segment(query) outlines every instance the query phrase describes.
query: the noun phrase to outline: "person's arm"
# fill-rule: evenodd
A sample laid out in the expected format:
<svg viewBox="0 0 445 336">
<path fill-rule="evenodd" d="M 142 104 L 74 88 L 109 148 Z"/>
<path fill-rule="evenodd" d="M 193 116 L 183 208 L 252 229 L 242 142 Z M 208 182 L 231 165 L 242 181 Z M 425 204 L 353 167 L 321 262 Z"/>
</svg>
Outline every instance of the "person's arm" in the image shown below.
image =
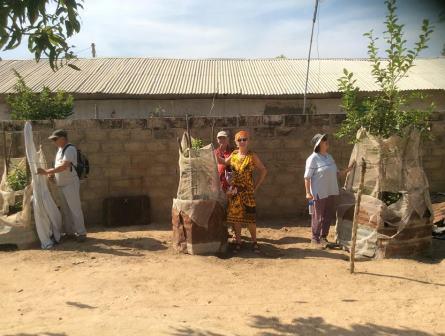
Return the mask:
<svg viewBox="0 0 445 336">
<path fill-rule="evenodd" d="M 313 195 L 311 193 L 310 186 L 311 182 L 310 178 L 306 178 L 304 179 L 305 181 L 306 199 L 311 200 L 313 199 Z"/>
<path fill-rule="evenodd" d="M 312 155 L 306 160 L 306 162 L 304 176 L 304 180 L 306 196 L 306 199 L 311 200 L 313 199 L 313 196 L 311 192 L 311 179 L 313 175 L 315 169 L 312 167 L 316 164 L 313 161 L 314 159 Z"/>
<path fill-rule="evenodd" d="M 69 161 L 63 161 L 63 164 L 55 168 L 46 169 L 40 168 L 37 169 L 37 174 L 42 175 L 53 175 L 53 174 L 62 172 L 66 170 L 71 167 L 71 162 Z"/>
<path fill-rule="evenodd" d="M 64 154 L 62 158 L 62 163 L 61 165 L 56 167 L 57 168 L 44 169 L 38 168 L 37 173 L 37 174 L 42 175 L 47 175 L 51 176 L 57 173 L 60 173 L 68 169 L 71 169 L 73 162 L 75 162 L 77 154 L 76 148 L 70 145 L 64 152 Z"/>
<path fill-rule="evenodd" d="M 225 158 L 219 156 L 215 153 L 216 158 L 218 163 L 224 165 L 229 166 L 231 161 L 232 155 L 232 153 L 229 157 Z"/>
<path fill-rule="evenodd" d="M 262 162 L 256 154 L 254 154 L 253 157 L 254 164 L 256 169 L 259 171 L 260 175 L 256 182 L 254 188 L 254 190 L 255 192 L 264 181 L 266 177 L 267 173 L 267 169 L 266 168 Z"/>
<path fill-rule="evenodd" d="M 344 169 L 337 172 L 339 176 L 344 176 L 348 174 L 355 166 L 355 160 L 350 166 Z"/>
</svg>

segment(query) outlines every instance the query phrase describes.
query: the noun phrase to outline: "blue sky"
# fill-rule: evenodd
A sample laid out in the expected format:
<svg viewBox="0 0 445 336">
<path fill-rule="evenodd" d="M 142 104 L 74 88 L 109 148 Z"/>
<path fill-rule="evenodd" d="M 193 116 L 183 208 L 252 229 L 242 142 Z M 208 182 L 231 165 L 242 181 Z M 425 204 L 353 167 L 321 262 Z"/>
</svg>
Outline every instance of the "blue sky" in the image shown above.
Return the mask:
<svg viewBox="0 0 445 336">
<path fill-rule="evenodd" d="M 314 0 L 119 0 L 85 0 L 84 9 L 81 13 L 82 23 L 81 32 L 70 40 L 71 44 L 75 45 L 80 57 L 90 57 L 89 44 L 96 42 L 98 57 L 160 57 L 183 58 L 269 58 L 283 54 L 290 58 L 303 58 L 307 57 Z M 318 21 L 314 32 L 313 57 L 327 58 L 350 57 L 367 57 L 366 50 L 367 40 L 361 35 L 373 28 L 377 32 L 382 32 L 386 8 L 383 0 L 320 0 Z M 438 23 L 438 13 L 445 8 L 445 0 L 398 0 L 400 22 L 406 24 L 406 37 L 409 42 L 415 42 L 423 18 L 427 18 L 436 24 L 436 29 L 429 44 L 430 48 L 423 52 L 422 57 L 439 57 L 445 41 L 445 22 Z M 2 59 L 23 59 L 32 57 L 26 49 L 26 42 L 14 51 L 0 52 Z"/>
</svg>

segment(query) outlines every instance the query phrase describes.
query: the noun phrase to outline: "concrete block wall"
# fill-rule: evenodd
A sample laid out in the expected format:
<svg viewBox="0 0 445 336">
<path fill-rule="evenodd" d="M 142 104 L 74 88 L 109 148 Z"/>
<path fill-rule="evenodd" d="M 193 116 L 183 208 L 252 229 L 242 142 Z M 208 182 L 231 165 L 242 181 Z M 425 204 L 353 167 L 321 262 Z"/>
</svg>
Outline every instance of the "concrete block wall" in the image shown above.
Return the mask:
<svg viewBox="0 0 445 336">
<path fill-rule="evenodd" d="M 170 223 L 172 199 L 176 196 L 178 177 L 178 152 L 177 137 L 181 137 L 186 127 L 185 117 L 172 118 L 80 120 L 65 120 L 32 122 L 36 144 L 41 144 L 49 163 L 54 159 L 55 150 L 54 145 L 46 138 L 54 128 L 63 128 L 68 131 L 71 142 L 77 145 L 89 158 L 91 167 L 90 177 L 81 183 L 81 196 L 88 226 L 102 222 L 102 201 L 107 197 L 147 194 L 151 202 L 152 221 Z M 252 136 L 252 149 L 257 153 L 268 169 L 268 177 L 257 195 L 258 217 L 263 218 L 285 218 L 294 217 L 307 212 L 303 180 L 305 160 L 311 152 L 310 140 L 315 133 L 335 133 L 344 117 L 344 115 L 311 115 L 310 116 L 294 115 L 219 117 L 191 117 L 189 120 L 192 136 L 201 138 L 207 143 L 211 141 L 213 127 L 215 136 L 220 129 L 228 130 L 231 135 L 241 129 L 248 129 Z M 433 191 L 445 191 L 445 113 L 437 113 L 433 115 L 432 128 L 434 139 L 423 144 L 423 154 L 424 165 Z M 331 152 L 340 168 L 346 167 L 353 146 L 331 136 Z M 20 132 L 23 128 L 23 122 L 2 121 L 7 137 L 7 143 L 10 144 L 11 132 Z M 23 151 L 22 137 L 20 133 L 14 133 L 14 153 L 18 154 Z M 0 137 L 0 147 L 4 138 Z"/>
</svg>

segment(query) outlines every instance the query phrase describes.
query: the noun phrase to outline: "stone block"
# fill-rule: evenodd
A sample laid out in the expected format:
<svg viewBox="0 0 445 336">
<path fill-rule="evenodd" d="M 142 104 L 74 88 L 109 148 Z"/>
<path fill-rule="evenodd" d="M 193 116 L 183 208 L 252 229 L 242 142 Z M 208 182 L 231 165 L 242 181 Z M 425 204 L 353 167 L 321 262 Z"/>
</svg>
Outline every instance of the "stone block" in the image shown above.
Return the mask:
<svg viewBox="0 0 445 336">
<path fill-rule="evenodd" d="M 101 145 L 101 151 L 105 153 L 115 153 L 120 156 L 124 149 L 124 146 L 122 142 L 102 142 Z"/>
<path fill-rule="evenodd" d="M 147 127 L 151 129 L 159 129 L 164 130 L 168 128 L 168 124 L 163 117 L 151 117 L 147 119 Z"/>
<path fill-rule="evenodd" d="M 194 116 L 189 118 L 189 125 L 190 129 L 196 129 L 207 128 L 211 128 L 212 124 L 212 118 Z"/>
<path fill-rule="evenodd" d="M 427 169 L 432 169 L 439 168 L 443 167 L 443 165 L 440 159 L 438 158 L 434 160 L 425 160 L 423 163 L 424 168 Z"/>
<path fill-rule="evenodd" d="M 55 129 L 54 124 L 55 123 L 51 120 L 41 120 L 39 121 L 31 121 L 31 124 L 33 131 L 44 131 L 49 133 L 49 134 Z"/>
<path fill-rule="evenodd" d="M 151 141 L 146 143 L 146 148 L 148 151 L 157 152 L 165 151 L 169 150 L 169 145 L 168 141 L 160 140 L 151 140 Z"/>
<path fill-rule="evenodd" d="M 283 127 L 276 127 L 276 135 L 280 137 L 295 137 L 301 135 L 295 127 L 281 126 Z"/>
<path fill-rule="evenodd" d="M 53 121 L 53 125 L 54 129 L 60 129 L 71 130 L 76 129 L 74 120 L 72 119 L 58 119 L 60 120 L 55 120 Z"/>
<path fill-rule="evenodd" d="M 86 141 L 102 141 L 104 142 L 108 140 L 108 136 L 107 131 L 99 129 L 95 129 L 93 130 L 89 130 L 85 132 Z"/>
<path fill-rule="evenodd" d="M 143 153 L 145 154 L 131 154 L 130 157 L 130 166 L 135 167 L 149 167 L 152 163 L 153 165 L 153 160 L 151 160 L 149 154 L 147 153 Z"/>
<path fill-rule="evenodd" d="M 346 118 L 346 114 L 332 114 L 331 116 L 331 120 L 332 124 L 333 124 L 339 127 L 344 121 Z"/>
<path fill-rule="evenodd" d="M 88 158 L 91 166 L 94 167 L 102 167 L 110 165 L 109 164 L 109 160 L 108 162 L 109 155 L 101 152 L 100 153 L 96 153 L 88 154 Z"/>
<path fill-rule="evenodd" d="M 108 129 L 118 129 L 123 127 L 123 120 L 121 119 L 99 119 L 97 120 L 98 126 L 99 128 Z"/>
<path fill-rule="evenodd" d="M 114 177 L 118 177 L 122 176 L 122 170 L 121 168 L 111 167 L 105 167 L 101 169 L 103 170 L 103 176 L 112 178 Z"/>
<path fill-rule="evenodd" d="M 130 137 L 132 141 L 150 141 L 152 138 L 152 131 L 153 130 L 145 128 L 147 129 L 132 129 L 131 131 L 131 135 Z"/>
<path fill-rule="evenodd" d="M 125 151 L 130 152 L 143 152 L 147 151 L 147 147 L 146 143 L 142 142 L 127 142 L 129 143 L 125 143 L 124 146 Z"/>
<path fill-rule="evenodd" d="M 282 115 L 265 115 L 263 116 L 262 117 L 262 121 L 263 125 L 272 126 L 283 126 L 285 121 L 285 117 Z"/>
<path fill-rule="evenodd" d="M 305 122 L 305 116 L 303 115 L 288 115 L 284 116 L 284 125 L 289 127 L 290 126 L 299 126 L 304 124 Z"/>
<path fill-rule="evenodd" d="M 176 133 L 175 131 L 171 129 L 167 129 L 153 128 L 152 133 L 153 131 L 153 137 L 156 139 L 176 139 Z"/>
<path fill-rule="evenodd" d="M 253 136 L 256 138 L 271 138 L 275 137 L 275 128 L 273 127 L 256 127 L 255 129 L 254 127 Z"/>
<path fill-rule="evenodd" d="M 2 121 L 2 130 L 9 131 L 23 131 L 25 123 L 25 121 L 20 121 L 17 120 L 13 121 Z"/>
<path fill-rule="evenodd" d="M 283 144 L 283 148 L 290 149 L 305 149 L 308 147 L 308 143 L 309 143 L 306 139 L 300 138 L 302 137 L 289 136 L 284 139 L 282 143 Z"/>
<path fill-rule="evenodd" d="M 145 167 L 136 167 L 133 165 L 129 166 L 131 167 L 127 167 L 123 169 L 123 176 L 128 177 L 138 177 L 143 179 L 144 181 L 147 173 L 147 168 Z"/>
<path fill-rule="evenodd" d="M 329 115 L 309 115 L 307 124 L 311 126 L 329 126 L 330 124 L 330 119 Z"/>
<path fill-rule="evenodd" d="M 89 129 L 93 128 L 96 129 L 99 127 L 99 121 L 96 119 L 73 119 L 72 122 L 72 128 L 75 129 Z"/>
<path fill-rule="evenodd" d="M 214 117 L 213 119 L 215 123 L 215 129 L 226 128 L 234 128 L 238 126 L 238 118 L 236 117 Z"/>
<path fill-rule="evenodd" d="M 149 167 L 149 170 L 151 175 L 160 176 L 164 176 L 165 178 L 169 178 L 176 175 L 176 168 L 171 165 L 165 164 L 153 164 L 153 165 Z"/>
<path fill-rule="evenodd" d="M 130 140 L 130 136 L 131 130 L 125 129 L 110 129 L 108 132 L 108 142 L 121 142 Z"/>
<path fill-rule="evenodd" d="M 238 119 L 238 127 L 261 127 L 263 124 L 263 120 L 262 116 L 239 116 Z"/>
<path fill-rule="evenodd" d="M 83 143 L 77 143 L 76 147 L 87 155 L 89 156 L 89 155 L 93 153 L 97 153 L 101 151 L 101 147 L 99 142 L 85 142 Z"/>
<path fill-rule="evenodd" d="M 114 154 L 109 154 L 108 157 L 108 161 L 109 165 L 113 167 L 120 166 L 128 165 L 129 164 L 131 160 L 129 155 L 125 153 L 118 153 Z"/>
<path fill-rule="evenodd" d="M 148 125 L 147 119 L 124 119 L 123 122 L 122 127 L 125 129 L 143 129 L 147 128 L 147 123 Z"/>
<path fill-rule="evenodd" d="M 167 117 L 169 118 L 165 118 L 165 123 L 167 128 L 174 128 L 185 129 L 187 128 L 186 123 L 186 118 L 184 117 Z"/>
<path fill-rule="evenodd" d="M 88 179 L 90 180 L 97 179 L 102 179 L 105 177 L 103 168 L 94 164 L 90 161 L 90 171 Z"/>
</svg>

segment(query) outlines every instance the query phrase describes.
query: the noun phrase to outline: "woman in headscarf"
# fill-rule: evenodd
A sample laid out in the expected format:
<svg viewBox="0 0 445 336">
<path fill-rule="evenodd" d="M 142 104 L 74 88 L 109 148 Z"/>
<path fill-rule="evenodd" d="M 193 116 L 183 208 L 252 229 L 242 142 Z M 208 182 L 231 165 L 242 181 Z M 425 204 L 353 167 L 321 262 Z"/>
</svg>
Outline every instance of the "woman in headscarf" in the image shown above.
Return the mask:
<svg viewBox="0 0 445 336">
<path fill-rule="evenodd" d="M 308 201 L 313 201 L 312 219 L 311 223 L 312 231 L 312 245 L 318 248 L 326 248 L 328 244 L 327 237 L 329 232 L 330 226 L 335 214 L 335 197 L 339 195 L 338 178 L 338 174 L 345 174 L 353 168 L 353 165 L 341 172 L 337 169 L 337 166 L 332 156 L 328 153 L 329 147 L 328 139 L 326 134 L 316 134 L 312 139 L 313 153 L 307 158 L 304 176 L 305 181 L 306 197 Z"/>
<path fill-rule="evenodd" d="M 252 242 L 252 247 L 255 252 L 259 252 L 259 248 L 256 235 L 256 221 L 255 216 L 256 210 L 256 206 L 254 194 L 263 182 L 267 174 L 267 170 L 257 155 L 249 150 L 249 144 L 250 136 L 247 131 L 241 131 L 235 134 L 235 142 L 238 148 L 226 159 L 218 158 L 218 162 L 231 166 L 232 176 L 230 183 L 227 214 L 227 222 L 233 226 L 235 231 L 235 253 L 239 252 L 242 243 L 241 236 L 241 230 L 243 226 L 247 226 L 251 236 Z M 259 178 L 255 181 L 253 175 L 254 170 L 259 171 Z"/>
</svg>

